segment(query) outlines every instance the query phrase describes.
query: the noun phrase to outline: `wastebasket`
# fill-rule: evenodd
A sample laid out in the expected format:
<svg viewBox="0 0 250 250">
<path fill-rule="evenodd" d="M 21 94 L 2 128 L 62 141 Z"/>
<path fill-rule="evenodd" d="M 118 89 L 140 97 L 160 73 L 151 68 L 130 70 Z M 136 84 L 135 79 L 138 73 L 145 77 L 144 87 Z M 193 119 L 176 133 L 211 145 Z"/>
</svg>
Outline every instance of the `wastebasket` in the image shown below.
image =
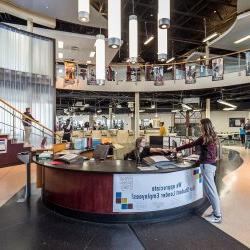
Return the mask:
<svg viewBox="0 0 250 250">
<path fill-rule="evenodd" d="M 20 152 L 22 153 L 18 153 L 17 157 L 20 161 L 26 165 L 26 182 L 25 191 L 23 197 L 20 198 L 16 201 L 19 202 L 23 202 L 27 201 L 30 197 L 31 191 L 31 153 L 29 152 Z"/>
</svg>

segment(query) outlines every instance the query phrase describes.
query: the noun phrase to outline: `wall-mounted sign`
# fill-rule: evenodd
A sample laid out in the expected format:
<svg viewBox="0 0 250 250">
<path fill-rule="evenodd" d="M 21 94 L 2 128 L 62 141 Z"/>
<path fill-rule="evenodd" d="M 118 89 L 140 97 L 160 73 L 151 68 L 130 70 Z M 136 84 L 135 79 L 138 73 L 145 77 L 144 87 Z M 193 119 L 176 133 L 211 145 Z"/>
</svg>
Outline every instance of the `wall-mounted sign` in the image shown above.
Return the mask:
<svg viewBox="0 0 250 250">
<path fill-rule="evenodd" d="M 212 60 L 212 81 L 224 80 L 223 79 L 224 69 L 224 65 L 223 58 L 217 58 Z"/>
<path fill-rule="evenodd" d="M 0 138 L 0 154 L 7 153 L 7 139 L 3 138 Z"/>
<path fill-rule="evenodd" d="M 192 203 L 202 198 L 203 198 L 203 192 L 201 171 L 199 167 L 190 169 L 170 173 L 140 174 L 115 174 L 113 181 L 113 212 L 117 212 L 124 213 L 157 211 L 179 207 Z"/>
<path fill-rule="evenodd" d="M 70 83 L 74 84 L 75 83 L 76 75 L 76 64 L 73 62 L 69 62 L 65 61 L 64 63 L 65 67 L 65 81 L 66 83 Z"/>
<path fill-rule="evenodd" d="M 229 127 L 241 127 L 242 124 L 245 124 L 245 118 L 229 118 Z"/>
</svg>

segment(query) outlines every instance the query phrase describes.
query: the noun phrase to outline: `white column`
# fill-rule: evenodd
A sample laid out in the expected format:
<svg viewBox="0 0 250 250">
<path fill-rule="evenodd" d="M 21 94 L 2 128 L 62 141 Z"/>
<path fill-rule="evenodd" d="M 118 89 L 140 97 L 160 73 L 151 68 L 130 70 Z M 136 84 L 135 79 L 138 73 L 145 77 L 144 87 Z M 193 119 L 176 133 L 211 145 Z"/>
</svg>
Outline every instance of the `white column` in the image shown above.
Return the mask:
<svg viewBox="0 0 250 250">
<path fill-rule="evenodd" d="M 109 120 L 110 122 L 109 127 L 111 130 L 112 126 L 112 106 L 109 106 Z"/>
<path fill-rule="evenodd" d="M 210 110 L 211 112 L 210 105 L 210 99 L 206 99 L 206 118 L 209 118 L 210 120 Z"/>
<path fill-rule="evenodd" d="M 135 95 L 135 110 L 134 108 L 135 114 L 134 118 L 135 124 L 135 138 L 138 138 L 140 134 L 139 123 L 139 113 L 140 105 L 139 96 L 139 92 L 136 92 Z"/>
<path fill-rule="evenodd" d="M 33 20 L 32 19 L 28 19 L 27 22 L 27 31 L 31 33 L 33 33 Z"/>
</svg>

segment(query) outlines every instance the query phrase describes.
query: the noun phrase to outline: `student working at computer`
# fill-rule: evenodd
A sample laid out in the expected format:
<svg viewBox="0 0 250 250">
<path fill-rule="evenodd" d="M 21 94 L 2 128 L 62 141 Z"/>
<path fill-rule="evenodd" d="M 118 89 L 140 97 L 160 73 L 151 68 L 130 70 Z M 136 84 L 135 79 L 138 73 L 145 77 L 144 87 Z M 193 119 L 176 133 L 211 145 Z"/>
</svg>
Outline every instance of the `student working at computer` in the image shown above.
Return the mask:
<svg viewBox="0 0 250 250">
<path fill-rule="evenodd" d="M 134 150 L 125 155 L 124 159 L 127 160 L 135 160 L 140 161 L 144 158 L 155 154 L 159 154 L 161 155 L 169 153 L 169 150 L 167 149 L 157 148 L 153 148 L 146 146 L 146 141 L 144 137 L 140 137 L 136 139 L 135 148 Z"/>
<path fill-rule="evenodd" d="M 172 150 L 171 151 L 175 153 L 182 150 L 196 146 L 200 145 L 200 151 L 201 151 L 199 160 L 202 173 L 203 177 L 203 185 L 205 193 L 208 199 L 211 204 L 213 209 L 213 213 L 208 216 L 210 221 L 214 223 L 221 223 L 222 219 L 219 196 L 217 190 L 214 179 L 215 175 L 216 168 L 217 150 L 217 146 L 218 140 L 212 124 L 210 120 L 206 118 L 200 121 L 201 135 L 198 139 L 190 143 L 183 145 Z"/>
</svg>

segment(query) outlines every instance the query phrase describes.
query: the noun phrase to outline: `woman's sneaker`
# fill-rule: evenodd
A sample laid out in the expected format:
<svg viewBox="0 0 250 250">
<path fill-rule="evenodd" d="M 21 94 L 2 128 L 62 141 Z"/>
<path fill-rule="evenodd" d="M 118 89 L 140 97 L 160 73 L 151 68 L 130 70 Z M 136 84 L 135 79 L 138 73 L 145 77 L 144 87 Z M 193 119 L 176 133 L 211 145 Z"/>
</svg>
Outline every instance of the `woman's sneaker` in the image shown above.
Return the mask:
<svg viewBox="0 0 250 250">
<path fill-rule="evenodd" d="M 222 216 L 215 216 L 214 214 L 212 215 L 208 218 L 208 222 L 209 221 L 212 223 L 221 223 L 222 221 Z"/>
</svg>

